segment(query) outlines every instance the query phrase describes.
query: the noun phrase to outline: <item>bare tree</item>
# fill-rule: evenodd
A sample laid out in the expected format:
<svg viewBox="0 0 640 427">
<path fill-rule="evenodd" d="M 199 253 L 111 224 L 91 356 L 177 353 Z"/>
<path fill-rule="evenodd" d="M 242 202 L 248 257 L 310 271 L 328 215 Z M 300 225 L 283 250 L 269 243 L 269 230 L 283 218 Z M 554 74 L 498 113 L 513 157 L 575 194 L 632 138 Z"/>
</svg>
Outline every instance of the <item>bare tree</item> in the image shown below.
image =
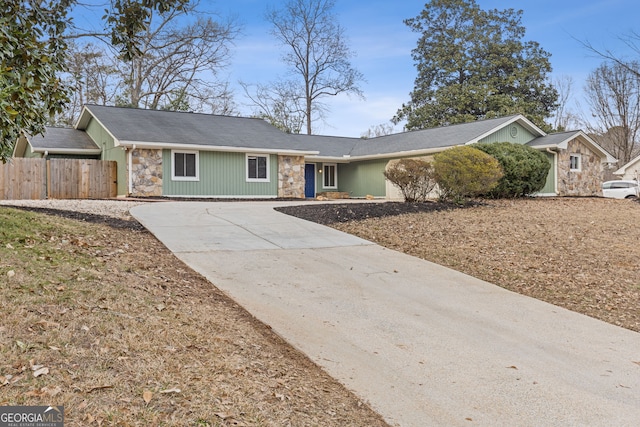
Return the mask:
<svg viewBox="0 0 640 427">
<path fill-rule="evenodd" d="M 215 89 L 202 89 L 200 98 L 191 104 L 195 104 L 195 111 L 207 111 L 212 114 L 225 115 L 238 115 L 238 107 L 234 99 L 233 92 L 229 87 L 229 82 L 223 82 L 216 84 Z"/>
<path fill-rule="evenodd" d="M 365 132 L 361 134 L 361 138 L 366 139 L 383 136 L 390 135 L 394 133 L 394 127 L 393 123 L 389 122 L 390 123 L 382 123 L 371 127 Z"/>
<path fill-rule="evenodd" d="M 272 9 L 267 12 L 266 20 L 273 25 L 272 33 L 278 41 L 288 49 L 282 60 L 290 67 L 293 74 L 300 78 L 305 107 L 306 134 L 312 134 L 312 123 L 323 107 L 320 100 L 324 97 L 337 95 L 342 93 L 353 94 L 362 97 L 362 92 L 358 85 L 363 79 L 363 75 L 351 65 L 350 58 L 353 54 L 347 45 L 343 28 L 339 25 L 332 10 L 335 4 L 334 0 L 288 0 L 280 10 Z M 292 87 L 298 88 L 298 84 Z"/>
<path fill-rule="evenodd" d="M 114 103 L 118 88 L 117 70 L 115 66 L 115 60 L 108 52 L 91 43 L 80 45 L 69 43 L 67 55 L 67 69 L 63 76 L 63 80 L 69 89 L 69 102 L 62 113 L 54 117 L 53 124 L 72 125 L 77 119 L 84 104 L 108 105 Z"/>
<path fill-rule="evenodd" d="M 572 76 L 564 75 L 553 80 L 553 84 L 558 94 L 558 99 L 557 108 L 554 114 L 552 126 L 555 131 L 562 131 L 579 127 L 580 120 L 579 116 L 570 109 L 570 102 L 572 98 L 573 87 L 574 81 Z"/>
<path fill-rule="evenodd" d="M 305 122 L 305 113 L 304 100 L 299 90 L 296 90 L 294 82 L 284 82 L 280 81 L 266 85 L 257 84 L 254 89 L 252 85 L 241 82 L 240 83 L 255 109 L 255 115 L 264 119 L 276 127 L 287 133 L 299 134 Z"/>
<path fill-rule="evenodd" d="M 209 18 L 199 18 L 192 24 L 177 29 L 175 23 L 179 17 L 194 10 L 190 8 L 186 10 L 172 10 L 154 17 L 159 21 L 157 25 L 152 24 L 149 29 L 143 36 L 140 45 L 140 52 L 128 61 L 121 62 L 119 68 L 126 85 L 126 98 L 130 106 L 156 109 L 168 104 L 172 94 L 181 93 L 186 96 L 185 102 L 192 98 L 200 101 L 204 101 L 200 93 L 204 92 L 208 95 L 218 87 L 211 80 L 219 69 L 226 65 L 229 55 L 229 45 L 235 35 L 236 29 L 232 23 L 221 24 Z"/>
<path fill-rule="evenodd" d="M 605 60 L 618 65 L 623 68 L 627 69 L 627 71 L 640 77 L 640 71 L 634 65 L 634 61 L 617 54 L 612 50 L 607 48 L 603 49 L 596 48 L 590 41 L 579 41 L 586 49 Z M 640 56 L 640 32 L 632 31 L 619 37 L 618 38 L 633 52 Z"/>
<path fill-rule="evenodd" d="M 615 62 L 613 63 L 604 63 L 589 75 L 585 89 L 588 103 L 589 103 L 594 121 L 588 125 L 588 129 L 602 146 L 619 160 L 620 164 L 624 164 L 640 153 L 638 138 L 640 130 L 640 62 L 629 62 L 624 65 Z"/>
<path fill-rule="evenodd" d="M 123 26 L 133 33 L 128 36 L 135 42 L 113 45 L 114 41 L 118 41 L 116 27 L 112 33 L 91 32 L 76 28 L 74 34 L 67 35 L 69 39 L 96 39 L 106 44 L 117 73 L 116 81 L 111 87 L 118 86 L 116 94 L 110 94 L 111 102 L 118 105 L 158 109 L 200 110 L 208 107 L 212 112 L 229 111 L 235 109 L 228 83 L 216 80 L 217 73 L 226 66 L 230 55 L 230 47 L 239 30 L 233 21 L 217 21 L 199 12 L 197 0 L 164 0 L 175 7 L 148 8 L 141 3 L 133 3 L 113 2 L 108 21 L 119 28 Z M 126 26 L 141 7 L 143 11 L 145 26 L 135 25 L 130 29 Z"/>
</svg>

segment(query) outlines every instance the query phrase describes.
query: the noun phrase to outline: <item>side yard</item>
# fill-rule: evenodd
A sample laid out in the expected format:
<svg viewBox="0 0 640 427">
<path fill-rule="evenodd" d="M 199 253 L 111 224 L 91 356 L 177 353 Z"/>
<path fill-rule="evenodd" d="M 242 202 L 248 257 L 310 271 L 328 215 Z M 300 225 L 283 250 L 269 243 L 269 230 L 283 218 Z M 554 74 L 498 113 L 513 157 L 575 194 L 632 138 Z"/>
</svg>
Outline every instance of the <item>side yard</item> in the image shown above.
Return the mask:
<svg viewBox="0 0 640 427">
<path fill-rule="evenodd" d="M 158 240 L 129 218 L 98 217 L 79 212 L 64 213 L 67 218 L 0 207 L 0 405 L 65 405 L 65 426 L 346 426 L 386 426 L 385 421 L 354 395 L 204 279 L 176 259 Z M 88 206 L 107 208 L 100 202 L 74 201 L 79 211 Z M 56 205 L 41 202 L 50 209 Z"/>
<path fill-rule="evenodd" d="M 485 205 L 459 209 L 347 221 L 349 217 L 358 218 L 355 206 L 344 207 L 345 211 L 334 214 L 342 220 L 331 224 L 336 228 L 394 249 L 446 266 L 517 292 L 636 331 L 640 330 L 640 205 L 637 201 L 594 198 L 559 198 L 488 201 Z"/>
</svg>

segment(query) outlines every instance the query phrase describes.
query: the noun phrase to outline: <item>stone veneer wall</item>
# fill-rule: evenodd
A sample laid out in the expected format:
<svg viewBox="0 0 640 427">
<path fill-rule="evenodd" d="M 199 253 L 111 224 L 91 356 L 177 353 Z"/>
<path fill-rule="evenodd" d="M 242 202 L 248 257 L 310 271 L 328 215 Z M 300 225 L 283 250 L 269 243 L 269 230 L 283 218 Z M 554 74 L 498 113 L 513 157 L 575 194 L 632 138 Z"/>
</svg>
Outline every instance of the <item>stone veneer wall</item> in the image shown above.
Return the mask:
<svg viewBox="0 0 640 427">
<path fill-rule="evenodd" d="M 304 156 L 288 156 L 280 155 L 278 158 L 278 197 L 283 198 L 305 198 L 305 160 Z"/>
<path fill-rule="evenodd" d="M 557 160 L 558 162 L 558 196 L 602 196 L 601 185 L 603 173 L 601 158 L 593 151 L 585 145 L 576 139 L 569 141 L 567 150 L 560 150 Z M 570 171 L 570 154 L 580 154 L 581 158 L 581 171 Z"/>
<path fill-rule="evenodd" d="M 157 150 L 147 149 L 135 149 L 132 153 L 132 169 L 131 173 L 133 178 L 131 196 L 138 197 L 155 197 L 162 196 L 163 168 L 163 157 L 161 148 Z"/>
</svg>

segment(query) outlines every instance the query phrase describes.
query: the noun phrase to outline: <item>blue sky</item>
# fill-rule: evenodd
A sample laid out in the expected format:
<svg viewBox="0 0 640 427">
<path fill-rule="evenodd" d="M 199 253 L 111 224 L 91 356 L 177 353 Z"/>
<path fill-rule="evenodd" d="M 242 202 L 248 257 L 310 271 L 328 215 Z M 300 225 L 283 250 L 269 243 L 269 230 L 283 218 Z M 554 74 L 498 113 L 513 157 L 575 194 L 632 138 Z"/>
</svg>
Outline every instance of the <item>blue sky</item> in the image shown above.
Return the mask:
<svg viewBox="0 0 640 427">
<path fill-rule="evenodd" d="M 416 73 L 411 54 L 419 35 L 410 31 L 402 20 L 417 16 L 424 7 L 425 0 L 401 0 L 396 2 L 376 0 L 337 0 L 335 12 L 348 37 L 350 47 L 357 53 L 351 63 L 366 76 L 362 87 L 366 100 L 342 95 L 325 101 L 330 109 L 325 123 L 315 123 L 314 133 L 330 135 L 359 137 L 372 126 L 388 122 L 400 106 L 409 99 Z M 511 8 L 523 10 L 523 24 L 527 31 L 524 39 L 537 41 L 541 47 L 552 54 L 553 77 L 570 76 L 574 79 L 573 93 L 575 102 L 585 105 L 582 96 L 584 80 L 602 61 L 582 47 L 578 40 L 591 42 L 597 48 L 610 49 L 621 55 L 633 54 L 618 38 L 636 29 L 639 33 L 640 3 L 636 0 L 596 0 L 592 1 L 564 0 L 514 0 L 510 2 L 494 0 L 476 0 L 482 9 L 500 9 Z M 221 75 L 230 81 L 235 93 L 235 98 L 243 115 L 251 115 L 252 109 L 246 103 L 237 81 L 266 84 L 287 72 L 280 60 L 283 50 L 269 34 L 269 26 L 264 20 L 264 14 L 268 6 L 277 6 L 285 2 L 270 0 L 252 0 L 214 1 L 201 0 L 201 8 L 218 12 L 221 16 L 233 16 L 243 28 L 241 36 L 237 39 L 230 65 Z"/>
</svg>

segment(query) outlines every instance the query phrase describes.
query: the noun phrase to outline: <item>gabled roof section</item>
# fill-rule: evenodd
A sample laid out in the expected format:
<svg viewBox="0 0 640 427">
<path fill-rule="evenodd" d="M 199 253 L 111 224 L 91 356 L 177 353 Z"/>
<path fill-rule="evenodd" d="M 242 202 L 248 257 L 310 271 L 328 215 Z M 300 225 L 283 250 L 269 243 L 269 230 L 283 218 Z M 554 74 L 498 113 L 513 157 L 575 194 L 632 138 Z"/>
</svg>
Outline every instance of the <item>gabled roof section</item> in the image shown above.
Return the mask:
<svg viewBox="0 0 640 427">
<path fill-rule="evenodd" d="M 533 140 L 526 144 L 527 145 L 539 149 L 552 149 L 554 148 L 567 149 L 569 141 L 578 138 L 602 157 L 608 163 L 615 163 L 618 161 L 583 131 L 579 130 L 577 131 L 569 131 L 550 134 Z"/>
<path fill-rule="evenodd" d="M 76 127 L 81 130 L 87 127 L 91 118 L 97 120 L 105 130 L 109 132 L 117 145 L 130 146 L 135 145 L 140 148 L 188 148 L 205 150 L 246 151 L 254 150 L 262 152 L 293 152 L 302 151 L 302 154 L 318 154 L 302 148 L 288 135 L 261 119 L 196 113 L 89 105 L 84 108 Z"/>
<path fill-rule="evenodd" d="M 433 153 L 448 147 L 475 143 L 484 138 L 513 123 L 517 122 L 535 135 L 542 136 L 546 134 L 521 115 L 516 115 L 505 117 L 478 121 L 435 128 L 406 132 L 367 139 L 357 138 L 339 138 L 335 137 L 299 135 L 295 136 L 306 145 L 320 152 L 319 158 L 333 158 L 337 160 L 341 158 L 362 159 L 384 157 L 390 155 L 417 155 Z"/>
<path fill-rule="evenodd" d="M 612 173 L 615 175 L 623 175 L 626 173 L 626 169 L 627 169 L 639 163 L 640 163 L 640 156 L 637 156 L 624 165 L 614 172 Z"/>
<path fill-rule="evenodd" d="M 100 154 L 100 149 L 84 131 L 71 128 L 65 128 L 47 127 L 44 135 L 28 136 L 27 139 L 33 153 L 68 154 L 72 154 L 87 155 Z"/>
<path fill-rule="evenodd" d="M 530 122 L 520 115 L 477 121 L 429 129 L 413 131 L 364 140 L 360 143 L 352 153 L 352 156 L 369 156 L 377 154 L 388 154 L 396 152 L 409 152 L 436 149 L 474 143 L 485 137 L 510 124 L 520 120 L 528 127 Z M 533 132 L 538 133 L 543 132 L 531 125 Z"/>
</svg>

